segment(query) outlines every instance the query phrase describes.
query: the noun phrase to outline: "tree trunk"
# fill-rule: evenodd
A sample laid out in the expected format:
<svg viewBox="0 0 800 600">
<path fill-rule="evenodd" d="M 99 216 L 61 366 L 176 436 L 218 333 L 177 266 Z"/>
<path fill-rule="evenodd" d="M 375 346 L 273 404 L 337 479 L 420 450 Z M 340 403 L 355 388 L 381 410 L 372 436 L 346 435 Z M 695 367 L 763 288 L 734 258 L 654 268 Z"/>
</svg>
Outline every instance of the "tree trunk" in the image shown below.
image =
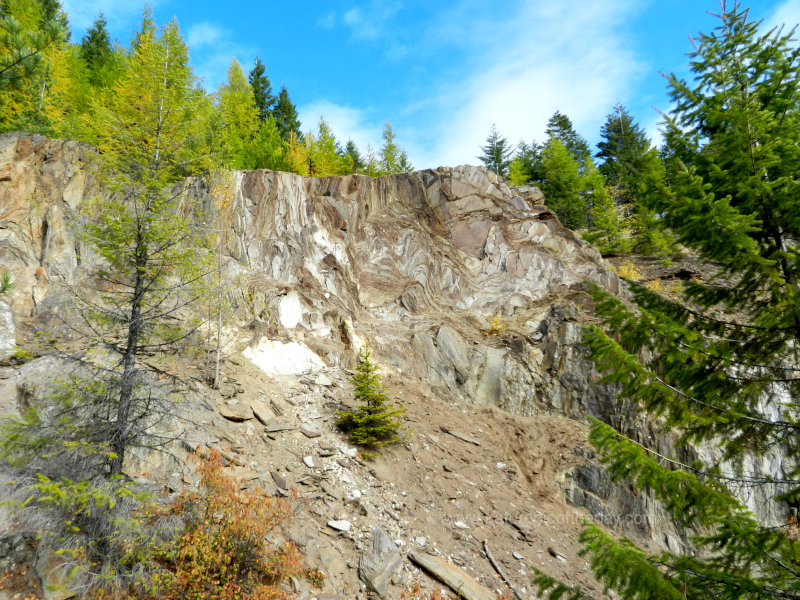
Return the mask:
<svg viewBox="0 0 800 600">
<path fill-rule="evenodd" d="M 131 301 L 131 308 L 126 346 L 123 354 L 119 401 L 117 405 L 117 413 L 113 431 L 111 444 L 114 454 L 110 464 L 110 475 L 121 475 L 126 450 L 130 435 L 130 416 L 132 408 L 136 370 L 136 358 L 141 321 L 141 306 L 144 295 L 144 283 L 141 269 L 147 264 L 147 254 L 146 249 L 139 246 L 136 251 L 136 274 L 134 292 Z"/>
</svg>

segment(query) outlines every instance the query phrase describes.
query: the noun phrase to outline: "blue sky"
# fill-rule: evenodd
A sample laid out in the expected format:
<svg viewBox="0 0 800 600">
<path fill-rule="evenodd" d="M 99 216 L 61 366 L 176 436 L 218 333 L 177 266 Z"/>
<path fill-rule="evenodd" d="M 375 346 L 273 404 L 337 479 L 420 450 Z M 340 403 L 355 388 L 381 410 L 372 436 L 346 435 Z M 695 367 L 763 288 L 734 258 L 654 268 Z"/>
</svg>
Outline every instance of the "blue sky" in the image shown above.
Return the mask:
<svg viewBox="0 0 800 600">
<path fill-rule="evenodd" d="M 581 135 L 594 144 L 607 114 L 617 102 L 622 102 L 651 136 L 657 136 L 658 112 L 669 108 L 665 82 L 659 72 L 685 73 L 691 35 L 712 30 L 717 21 L 707 12 L 719 10 L 719 0 L 505 0 L 492 2 L 473 0 L 296 0 L 292 2 L 237 0 L 222 5 L 208 0 L 150 0 L 157 24 L 176 18 L 189 45 L 194 68 L 209 91 L 217 88 L 234 56 L 248 72 L 256 55 L 264 62 L 275 92 L 285 84 L 299 111 L 304 131 L 313 130 L 323 114 L 340 140 L 353 139 L 362 151 L 369 145 L 379 148 L 384 121 L 389 121 L 415 168 L 475 164 L 493 122 L 509 142 L 541 140 L 548 117 L 557 109 L 569 115 Z M 142 0 L 61 0 L 78 41 L 102 9 L 114 39 L 126 45 L 144 10 Z M 800 23 L 800 0 L 751 0 L 751 15 L 769 24 Z"/>
</svg>

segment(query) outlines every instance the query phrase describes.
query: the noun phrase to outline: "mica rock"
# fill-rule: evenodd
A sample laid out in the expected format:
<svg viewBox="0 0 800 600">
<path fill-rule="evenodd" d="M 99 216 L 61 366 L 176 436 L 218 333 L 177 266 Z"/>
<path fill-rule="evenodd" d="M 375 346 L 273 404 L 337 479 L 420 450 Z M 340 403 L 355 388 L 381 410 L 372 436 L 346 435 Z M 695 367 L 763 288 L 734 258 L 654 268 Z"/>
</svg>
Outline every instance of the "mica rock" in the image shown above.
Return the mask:
<svg viewBox="0 0 800 600">
<path fill-rule="evenodd" d="M 371 545 L 362 552 L 358 565 L 358 576 L 367 585 L 368 589 L 375 592 L 383 599 L 386 595 L 390 581 L 402 564 L 402 557 L 396 545 L 385 531 L 379 527 L 375 527 L 372 532 L 372 538 Z"/>
</svg>

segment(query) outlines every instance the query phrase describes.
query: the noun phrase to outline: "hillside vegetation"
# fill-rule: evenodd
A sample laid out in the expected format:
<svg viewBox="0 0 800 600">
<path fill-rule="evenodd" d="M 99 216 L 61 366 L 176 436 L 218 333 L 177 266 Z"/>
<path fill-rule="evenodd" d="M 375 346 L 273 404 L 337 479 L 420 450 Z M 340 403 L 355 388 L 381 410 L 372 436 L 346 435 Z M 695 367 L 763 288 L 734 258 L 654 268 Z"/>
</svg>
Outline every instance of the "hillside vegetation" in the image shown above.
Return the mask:
<svg viewBox="0 0 800 600">
<path fill-rule="evenodd" d="M 657 550 L 604 524 L 592 510 L 578 538 L 596 579 L 623 598 L 800 598 L 800 473 L 797 399 L 800 391 L 800 50 L 790 31 L 762 31 L 739 3 L 723 4 L 715 31 L 697 37 L 691 61 L 692 80 L 668 77 L 673 108 L 664 121 L 664 146 L 656 150 L 621 105 L 611 110 L 596 155 L 560 111 L 549 119 L 545 143 L 522 143 L 514 152 L 494 128 L 480 158 L 489 169 L 444 169 L 401 176 L 412 168 L 387 122 L 379 151 L 341 144 L 323 118 L 316 132 L 302 132 L 286 87 L 276 96 L 258 58 L 248 77 L 235 59 L 221 88 L 210 94 L 198 84 L 177 22 L 158 27 L 147 10 L 128 47 L 112 46 L 101 15 L 80 43 L 70 43 L 66 18 L 57 0 L 5 0 L 0 18 L 0 131 L 24 130 L 86 142 L 95 195 L 83 199 L 69 217 L 80 280 L 63 279 L 64 308 L 53 331 L 36 330 L 31 348 L 62 361 L 44 399 L 20 386 L 18 411 L 0 424 L 0 459 L 22 522 L 37 530 L 35 542 L 64 596 L 267 600 L 290 596 L 300 576 L 317 586 L 325 574 L 302 566 L 299 550 L 282 534 L 295 505 L 227 479 L 221 464 L 239 459 L 199 447 L 195 487 L 165 498 L 133 477 L 131 455 L 137 452 L 171 453 L 184 435 L 167 427 L 183 419 L 180 400 L 194 392 L 180 375 L 200 353 L 217 363 L 206 383 L 221 396 L 220 360 L 225 328 L 251 329 L 252 353 L 261 340 L 296 327 L 306 309 L 320 313 L 305 324 L 329 337 L 315 347 L 318 355 L 355 354 L 365 346 L 353 330 L 352 315 L 361 315 L 396 366 L 408 355 L 430 359 L 419 371 L 449 391 L 502 404 L 545 383 L 555 389 L 616 395 L 612 409 L 589 411 L 591 451 L 574 442 L 575 427 L 558 424 L 572 448 L 549 455 L 557 470 L 509 442 L 526 471 L 521 477 L 497 459 L 491 480 L 528 481 L 531 493 L 558 494 L 532 475 L 562 478 L 585 456 L 606 466 L 589 471 L 597 481 L 572 497 L 612 499 L 612 481 L 638 502 L 653 498 L 686 543 Z M 353 381 L 362 407 L 324 406 L 355 443 L 370 449 L 405 440 L 404 408 L 393 406 L 364 350 Z M 637 282 L 635 269 L 618 270 L 630 280 L 622 293 L 595 249 L 561 226 L 553 215 L 605 254 L 645 253 L 667 262 L 687 252 L 710 267 L 708 277 L 689 277 L 665 290 Z M 358 176 L 324 182 L 270 173 L 243 181 L 287 196 L 249 213 L 243 198 L 236 214 L 256 233 L 246 242 L 243 232 L 214 220 L 231 208 L 220 170 L 264 168 L 311 176 L 394 175 L 378 182 Z M 597 597 L 587 578 L 533 564 L 530 581 L 551 598 Z M 581 360 L 585 349 L 608 386 L 598 393 L 593 369 L 582 369 L 585 382 L 538 372 Z M 579 318 L 575 306 L 582 308 L 583 339 L 545 355 L 537 345 L 557 322 L 563 343 Z M 310 479 L 342 507 L 367 507 L 322 488 L 314 455 L 302 455 Z M 226 403 L 225 420 L 269 422 L 255 400 L 242 413 Z M 460 460 L 469 464 L 482 441 L 446 425 L 439 431 L 471 446 Z M 488 527 L 514 520 L 479 505 L 473 515 Z M 251 273 L 250 248 L 268 258 L 258 288 Z M 415 235 L 437 256 L 434 265 L 408 250 Z M 363 481 L 376 482 L 380 472 L 342 459 L 341 470 L 356 466 Z M 270 275 L 282 267 L 302 273 L 283 288 Z M 345 264 L 356 273 L 369 271 L 342 248 L 375 268 L 361 281 L 341 275 Z M 36 357 L 22 347 L 6 363 L 11 369 Z M 16 281 L 3 270 L 0 297 L 11 297 Z M 439 449 L 439 434 L 426 422 L 423 443 Z M 527 544 L 543 542 L 529 527 L 514 525 Z M 284 476 L 272 471 L 276 495 L 289 495 Z M 548 293 L 572 304 L 541 311 Z M 413 322 L 407 340 L 393 337 L 404 319 Z M 346 533 L 353 523 L 333 518 L 327 528 Z M 458 532 L 453 537 L 474 552 L 477 539 Z M 278 298 L 285 312 L 270 322 L 270 302 Z M 258 221 L 264 212 L 289 205 L 277 219 Z M 760 519 L 753 496 L 778 518 Z M 555 290 L 534 289 L 548 270 Z M 413 412 L 420 421 L 431 413 L 420 402 Z M 323 433 L 298 426 L 303 438 L 314 439 Z M 436 525 L 423 494 L 418 507 Z M 529 413 L 556 407 L 539 399 Z M 41 227 L 43 266 L 49 225 Z M 550 546 L 545 549 L 561 564 L 568 559 Z M 452 506 L 462 506 L 459 488 L 453 488 Z M 454 326 L 442 325 L 442 305 Z M 484 356 L 478 369 L 466 357 Z M 471 526 L 451 518 L 462 533 Z M 330 386 L 322 378 L 303 385 Z M 262 239 L 271 226 L 282 233 Z M 463 474 L 459 482 L 481 489 Z M 36 280 L 47 281 L 41 264 Z"/>
</svg>

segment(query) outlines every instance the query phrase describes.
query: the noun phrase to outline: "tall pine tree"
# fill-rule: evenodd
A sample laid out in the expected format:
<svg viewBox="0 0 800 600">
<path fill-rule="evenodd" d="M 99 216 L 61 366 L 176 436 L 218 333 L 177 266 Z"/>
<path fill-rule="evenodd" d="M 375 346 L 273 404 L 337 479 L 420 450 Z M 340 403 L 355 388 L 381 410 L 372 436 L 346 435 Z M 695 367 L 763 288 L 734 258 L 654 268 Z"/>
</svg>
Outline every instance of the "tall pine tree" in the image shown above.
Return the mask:
<svg viewBox="0 0 800 600">
<path fill-rule="evenodd" d="M 723 5 L 719 26 L 710 34 L 699 34 L 691 58 L 692 81 L 669 77 L 674 108 L 667 121 L 665 139 L 667 176 L 646 178 L 644 200 L 671 227 L 681 243 L 718 268 L 718 274 L 709 280 L 686 283 L 681 301 L 667 299 L 631 283 L 635 309 L 598 290 L 595 297 L 606 327 L 588 327 L 586 338 L 594 359 L 618 389 L 674 433 L 674 444 L 703 444 L 716 458 L 713 464 L 696 461 L 692 465 L 638 444 L 606 424 L 594 422 L 590 435 L 613 477 L 628 480 L 661 500 L 676 522 L 694 532 L 697 551 L 683 556 L 666 551 L 653 556 L 591 524 L 581 535 L 596 576 L 626 598 L 800 598 L 800 545 L 787 507 L 800 501 L 800 427 L 797 422 L 800 388 L 800 266 L 797 243 L 800 238 L 800 50 L 789 33 L 776 30 L 763 34 L 739 4 Z M 761 522 L 725 487 L 758 488 L 785 522 Z M 769 452 L 784 458 L 780 470 L 760 475 L 746 468 L 756 456 Z M 541 576 L 538 583 L 554 592 L 566 590 L 553 581 Z"/>
<path fill-rule="evenodd" d="M 255 64 L 248 76 L 248 80 L 253 92 L 255 103 L 258 110 L 259 117 L 262 122 L 272 115 L 274 105 L 277 99 L 272 93 L 271 83 L 266 73 L 265 66 L 257 55 L 255 58 Z"/>
<path fill-rule="evenodd" d="M 316 135 L 310 133 L 306 135 L 305 142 L 308 154 L 309 168 L 309 174 L 317 177 L 343 175 L 349 173 L 349 162 L 345 158 L 340 150 L 334 134 L 328 123 L 321 117 L 318 126 L 318 131 Z"/>
<path fill-rule="evenodd" d="M 608 116 L 601 129 L 601 140 L 598 144 L 599 151 L 596 155 L 601 161 L 599 168 L 609 185 L 617 190 L 617 195 L 621 204 L 632 204 L 639 184 L 642 180 L 647 163 L 646 156 L 652 145 L 644 132 L 627 111 L 623 105 L 618 104 Z"/>
<path fill-rule="evenodd" d="M 233 169 L 256 169 L 256 156 L 254 150 L 254 142 L 260 125 L 259 114 L 251 86 L 246 79 L 243 71 L 237 60 L 233 59 L 229 67 L 226 81 L 221 85 L 216 95 L 216 117 L 214 126 L 216 130 L 214 137 L 218 144 L 216 149 L 218 161 L 223 167 Z"/>
<path fill-rule="evenodd" d="M 303 138 L 300 129 L 301 125 L 295 105 L 291 101 L 287 89 L 283 86 L 272 111 L 273 118 L 282 138 L 288 142 L 292 135 L 299 140 Z"/>
<path fill-rule="evenodd" d="M 140 391 L 142 376 L 141 355 L 169 348 L 187 334 L 183 326 L 176 327 L 175 319 L 192 300 L 192 283 L 198 280 L 204 262 L 203 237 L 186 215 L 191 208 L 184 194 L 183 179 L 205 165 L 201 158 L 209 154 L 203 146 L 203 119 L 207 117 L 206 100 L 189 66 L 188 51 L 175 22 L 166 25 L 159 34 L 147 26 L 147 18 L 129 57 L 125 74 L 112 89 L 97 98 L 93 123 L 101 164 L 100 175 L 111 193 L 93 200 L 85 209 L 88 241 L 105 261 L 97 276 L 105 291 L 99 299 L 84 299 L 82 312 L 94 338 L 119 357 L 117 365 L 109 372 L 109 415 L 105 424 L 106 442 L 109 448 L 108 474 L 121 474 L 128 449 L 146 438 L 157 417 L 155 396 Z"/>
<path fill-rule="evenodd" d="M 101 11 L 93 24 L 87 31 L 80 44 L 80 53 L 85 62 L 93 69 L 98 67 L 108 60 L 111 54 L 112 50 L 111 42 L 107 30 L 107 21 Z"/>
<path fill-rule="evenodd" d="M 493 124 L 489 135 L 486 140 L 486 145 L 481 147 L 483 153 L 479 158 L 486 168 L 503 177 L 507 177 L 513 149 L 509 146 L 507 138 L 500 136 L 494 124 Z"/>
<path fill-rule="evenodd" d="M 579 164 L 571 154 L 559 137 L 554 137 L 548 141 L 542 149 L 541 158 L 543 179 L 539 183 L 541 189 L 545 196 L 545 202 L 557 214 L 563 225 L 571 229 L 581 229 L 587 224 L 587 204 L 583 193 L 584 189 Z"/>
<path fill-rule="evenodd" d="M 390 124 L 386 121 L 383 131 L 383 137 L 384 143 L 380 151 L 380 157 L 379 162 L 380 170 L 383 175 L 401 173 L 413 170 L 406 153 L 395 141 L 395 134 Z"/>
<path fill-rule="evenodd" d="M 581 179 L 584 197 L 588 206 L 588 229 L 582 236 L 595 246 L 603 255 L 616 254 L 626 251 L 630 245 L 630 240 L 623 224 L 623 219 L 606 184 L 605 180 L 590 159 L 584 161 L 583 174 Z"/>
<path fill-rule="evenodd" d="M 362 173 L 366 165 L 356 145 L 352 140 L 349 139 L 344 149 L 344 156 L 347 162 L 350 173 Z"/>
<path fill-rule="evenodd" d="M 558 110 L 549 118 L 546 128 L 546 133 L 548 140 L 559 139 L 569 153 L 579 165 L 583 165 L 584 161 L 592 156 L 588 144 L 585 139 L 576 132 L 570 118 Z"/>
<path fill-rule="evenodd" d="M 46 111 L 50 99 L 49 93 L 54 55 L 59 53 L 68 34 L 64 24 L 58 17 L 63 14 L 56 8 L 55 17 L 47 19 L 48 15 L 53 12 L 36 0 L 5 0 L 0 18 L 0 131 L 21 130 L 49 132 L 50 120 Z"/>
</svg>

